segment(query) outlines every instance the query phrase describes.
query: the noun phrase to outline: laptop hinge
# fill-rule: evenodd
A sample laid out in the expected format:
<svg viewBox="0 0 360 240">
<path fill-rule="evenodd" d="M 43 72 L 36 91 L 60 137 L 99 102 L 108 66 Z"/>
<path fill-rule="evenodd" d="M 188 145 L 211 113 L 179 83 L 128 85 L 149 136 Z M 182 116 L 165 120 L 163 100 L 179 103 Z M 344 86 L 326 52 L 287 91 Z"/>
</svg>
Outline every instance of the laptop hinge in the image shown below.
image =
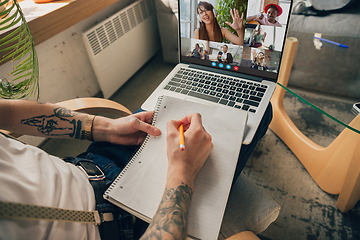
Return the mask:
<svg viewBox="0 0 360 240">
<path fill-rule="evenodd" d="M 222 74 L 235 77 L 247 79 L 249 80 L 261 82 L 264 78 L 249 75 L 245 74 L 237 73 L 220 69 L 209 67 L 193 64 L 186 63 L 190 66 L 189 67 L 205 71 L 216 72 L 214 73 Z"/>
</svg>

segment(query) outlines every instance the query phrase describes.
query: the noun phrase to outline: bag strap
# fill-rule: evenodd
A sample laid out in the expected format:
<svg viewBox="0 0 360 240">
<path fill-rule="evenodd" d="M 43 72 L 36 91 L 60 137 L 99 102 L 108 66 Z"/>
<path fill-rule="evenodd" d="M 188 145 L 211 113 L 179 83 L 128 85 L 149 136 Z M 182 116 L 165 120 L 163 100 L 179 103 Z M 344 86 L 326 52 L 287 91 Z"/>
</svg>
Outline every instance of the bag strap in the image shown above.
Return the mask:
<svg viewBox="0 0 360 240">
<path fill-rule="evenodd" d="M 0 201 L 0 219 L 21 219 L 34 220 L 57 221 L 73 222 L 92 223 L 98 225 L 104 222 L 109 221 L 113 221 L 113 213 L 103 213 L 101 214 L 97 211 L 85 211 L 65 209 L 53 207 L 47 207 L 35 205 L 18 203 Z"/>
</svg>

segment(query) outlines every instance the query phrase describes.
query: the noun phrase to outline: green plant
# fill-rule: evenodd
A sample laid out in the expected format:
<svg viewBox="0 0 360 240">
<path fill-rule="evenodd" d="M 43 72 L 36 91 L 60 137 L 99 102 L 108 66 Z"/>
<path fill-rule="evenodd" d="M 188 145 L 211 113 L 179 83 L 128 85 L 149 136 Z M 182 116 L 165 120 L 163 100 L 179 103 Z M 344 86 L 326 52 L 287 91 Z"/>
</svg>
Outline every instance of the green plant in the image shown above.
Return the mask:
<svg viewBox="0 0 360 240">
<path fill-rule="evenodd" d="M 12 79 L 9 81 L 5 78 L 1 76 L 0 83 L 0 97 L 8 99 L 22 98 L 26 98 L 33 94 L 33 95 L 37 95 L 37 100 L 39 97 L 39 69 L 38 58 L 35 49 L 34 41 L 20 6 L 17 0 L 1 0 L 0 5 L 2 9 L 0 13 L 0 31 L 9 31 L 0 41 L 0 52 L 3 52 L 3 56 L 0 60 L 0 63 L 10 61 L 15 62 L 15 66 L 9 75 Z M 14 28 L 18 23 L 20 26 L 11 31 L 10 28 Z"/>
<path fill-rule="evenodd" d="M 233 21 L 230 13 L 230 9 L 237 9 L 239 12 L 240 18 L 242 13 L 244 13 L 243 22 L 244 25 L 245 23 L 247 7 L 248 0 L 217 0 L 218 5 L 217 3 L 216 9 L 218 13 L 217 18 L 218 22 L 220 26 L 229 29 L 233 34 L 237 35 L 236 31 L 227 24 L 225 23 L 228 22 L 232 23 Z M 229 43 L 229 41 L 228 40 L 224 38 L 223 41 Z"/>
</svg>

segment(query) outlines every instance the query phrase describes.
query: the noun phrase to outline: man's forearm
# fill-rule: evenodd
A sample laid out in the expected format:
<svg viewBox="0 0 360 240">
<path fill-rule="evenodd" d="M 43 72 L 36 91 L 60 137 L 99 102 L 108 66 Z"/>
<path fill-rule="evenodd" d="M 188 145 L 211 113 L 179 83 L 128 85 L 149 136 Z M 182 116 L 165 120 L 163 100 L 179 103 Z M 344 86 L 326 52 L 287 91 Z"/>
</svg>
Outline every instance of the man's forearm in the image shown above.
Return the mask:
<svg viewBox="0 0 360 240">
<path fill-rule="evenodd" d="M 253 16 L 249 16 L 246 18 L 246 22 L 248 22 L 253 20 L 258 16 L 254 15 Z"/>
<path fill-rule="evenodd" d="M 213 148 L 212 139 L 205 129 L 202 124 L 201 116 L 198 112 L 186 116 L 180 120 L 168 120 L 166 126 L 167 134 L 166 138 L 167 142 L 167 146 L 168 168 L 166 181 L 165 192 L 157 210 L 151 222 L 142 239 L 178 239 L 185 240 L 187 235 L 187 226 L 190 202 L 194 189 L 194 182 L 197 175 L 201 169 Z M 186 147 L 184 151 L 180 150 L 179 143 L 179 127 L 183 124 L 184 128 L 184 135 Z"/>
<path fill-rule="evenodd" d="M 80 139 L 85 139 L 85 122 L 88 115 L 73 112 L 60 106 L 53 104 L 41 104 L 33 101 L 13 100 L 0 100 L 0 112 L 1 116 L 0 125 L 0 129 L 3 129 L 22 134 L 47 137 L 60 137 Z"/>
<path fill-rule="evenodd" d="M 193 191 L 187 184 L 182 183 L 176 187 L 166 189 L 157 211 L 153 218 L 153 219 L 145 233 L 142 237 L 142 239 L 186 239 L 187 231 L 187 223 L 189 207 Z"/>
</svg>

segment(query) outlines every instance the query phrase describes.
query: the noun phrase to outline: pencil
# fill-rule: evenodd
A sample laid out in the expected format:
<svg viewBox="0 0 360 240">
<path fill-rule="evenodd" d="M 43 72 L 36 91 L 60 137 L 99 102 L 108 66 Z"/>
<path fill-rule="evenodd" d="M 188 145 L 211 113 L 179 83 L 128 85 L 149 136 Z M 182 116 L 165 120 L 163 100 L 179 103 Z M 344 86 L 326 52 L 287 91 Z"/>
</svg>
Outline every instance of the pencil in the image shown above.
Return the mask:
<svg viewBox="0 0 360 240">
<path fill-rule="evenodd" d="M 179 129 L 180 131 L 180 147 L 181 151 L 184 151 L 185 147 L 184 142 L 184 137 L 183 124 L 181 124 Z"/>
</svg>

